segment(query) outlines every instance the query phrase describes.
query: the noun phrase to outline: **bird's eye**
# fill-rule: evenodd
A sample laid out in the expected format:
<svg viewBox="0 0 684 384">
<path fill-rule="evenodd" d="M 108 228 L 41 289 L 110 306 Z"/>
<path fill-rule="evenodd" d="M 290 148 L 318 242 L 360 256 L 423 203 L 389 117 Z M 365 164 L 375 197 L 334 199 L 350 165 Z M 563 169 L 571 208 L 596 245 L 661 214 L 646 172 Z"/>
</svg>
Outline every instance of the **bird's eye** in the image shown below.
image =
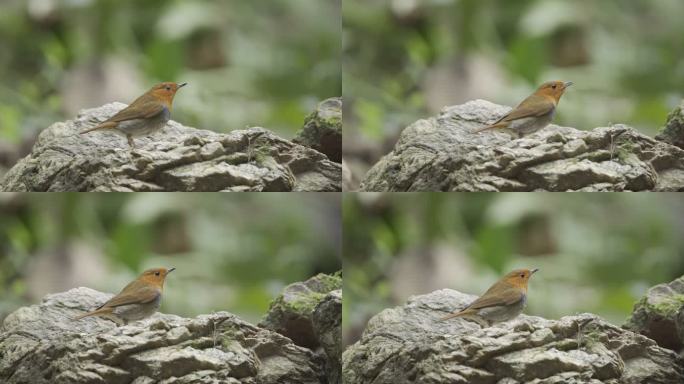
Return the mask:
<svg viewBox="0 0 684 384">
<path fill-rule="evenodd" d="M 523 278 L 525 277 L 525 274 L 521 274 L 520 277 Z"/>
<path fill-rule="evenodd" d="M 158 272 L 155 272 L 155 275 L 158 276 L 160 275 L 160 272 L 156 271 Z"/>
<path fill-rule="evenodd" d="M 170 92 L 171 88 L 170 86 L 166 86 L 165 88 L 168 92 L 169 90 Z M 554 87 L 555 89 L 555 86 Z"/>
<path fill-rule="evenodd" d="M 555 84 L 551 86 L 554 90 L 555 89 L 557 88 L 557 84 L 556 86 Z"/>
</svg>

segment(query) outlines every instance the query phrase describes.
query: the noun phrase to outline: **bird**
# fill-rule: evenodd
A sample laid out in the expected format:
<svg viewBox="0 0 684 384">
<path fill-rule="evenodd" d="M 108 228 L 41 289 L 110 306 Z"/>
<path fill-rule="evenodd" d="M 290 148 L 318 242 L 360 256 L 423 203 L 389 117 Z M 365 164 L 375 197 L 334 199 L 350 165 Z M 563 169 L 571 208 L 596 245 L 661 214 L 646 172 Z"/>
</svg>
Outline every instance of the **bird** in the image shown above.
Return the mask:
<svg viewBox="0 0 684 384">
<path fill-rule="evenodd" d="M 134 137 L 145 136 L 155 132 L 164 127 L 170 118 L 174 96 L 179 89 L 187 85 L 187 83 L 164 82 L 155 85 L 143 95 L 134 100 L 131 104 L 114 115 L 105 121 L 96 126 L 80 132 L 80 135 L 99 130 L 112 129 L 121 133 L 126 136 L 129 145 L 131 149 L 135 149 Z"/>
<path fill-rule="evenodd" d="M 101 316 L 109 319 L 120 325 L 133 321 L 141 320 L 154 314 L 160 306 L 161 298 L 163 290 L 163 286 L 166 276 L 176 268 L 153 268 L 145 271 L 134 280 L 123 288 L 121 292 L 94 310 L 77 316 L 72 320 L 79 320 L 86 317 L 93 316 Z"/>
<path fill-rule="evenodd" d="M 517 269 L 510 272 L 488 289 L 484 294 L 462 310 L 450 314 L 439 319 L 441 321 L 456 317 L 463 317 L 472 319 L 481 324 L 488 325 L 513 319 L 521 313 L 526 305 L 527 297 L 528 280 L 538 269 Z"/>
<path fill-rule="evenodd" d="M 524 100 L 516 107 L 493 123 L 484 127 L 475 130 L 473 133 L 478 133 L 486 130 L 495 129 L 506 129 L 516 132 L 520 138 L 527 134 L 535 132 L 547 126 L 552 120 L 561 97 L 567 88 L 573 84 L 572 82 L 554 81 L 550 81 L 544 83 L 531 95 Z"/>
</svg>

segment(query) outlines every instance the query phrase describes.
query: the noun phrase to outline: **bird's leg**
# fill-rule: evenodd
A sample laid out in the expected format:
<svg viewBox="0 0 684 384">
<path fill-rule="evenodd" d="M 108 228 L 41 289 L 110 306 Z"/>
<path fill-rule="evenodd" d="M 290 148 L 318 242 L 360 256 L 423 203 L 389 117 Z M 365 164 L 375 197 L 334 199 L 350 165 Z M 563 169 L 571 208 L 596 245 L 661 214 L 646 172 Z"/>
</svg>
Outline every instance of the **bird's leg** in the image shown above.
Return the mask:
<svg viewBox="0 0 684 384">
<path fill-rule="evenodd" d="M 492 325 L 485 319 L 478 316 L 472 316 L 466 318 L 469 319 L 481 326 L 482 328 L 486 328 Z"/>
<path fill-rule="evenodd" d="M 101 315 L 101 317 L 102 317 L 113 322 L 119 327 L 123 325 L 125 325 L 125 320 L 122 318 L 114 314 L 110 313 L 106 314 Z"/>
<path fill-rule="evenodd" d="M 132 150 L 136 149 L 135 148 L 135 144 L 131 135 L 126 135 L 128 143 Z"/>
<path fill-rule="evenodd" d="M 480 316 L 473 314 L 466 314 L 459 317 L 462 319 L 471 322 L 477 323 L 482 328 L 486 328 L 490 326 L 491 324 L 485 319 Z"/>
</svg>

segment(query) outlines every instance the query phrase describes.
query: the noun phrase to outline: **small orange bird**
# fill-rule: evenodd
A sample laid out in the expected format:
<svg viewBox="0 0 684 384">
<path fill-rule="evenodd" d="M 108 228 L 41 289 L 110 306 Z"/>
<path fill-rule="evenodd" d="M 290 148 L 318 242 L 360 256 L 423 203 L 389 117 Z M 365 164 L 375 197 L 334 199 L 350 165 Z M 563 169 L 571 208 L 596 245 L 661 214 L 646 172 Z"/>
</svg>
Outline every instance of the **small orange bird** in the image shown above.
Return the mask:
<svg viewBox="0 0 684 384">
<path fill-rule="evenodd" d="M 135 100 L 127 107 L 117 113 L 105 121 L 94 127 L 81 132 L 83 134 L 98 130 L 109 129 L 113 129 L 125 135 L 131 148 L 135 148 L 133 137 L 145 136 L 155 132 L 164 127 L 170 118 L 174 96 L 179 89 L 188 83 L 182 83 L 164 82 L 154 86 L 147 92 Z"/>
<path fill-rule="evenodd" d="M 455 317 L 465 317 L 470 318 L 480 323 L 486 323 L 487 325 L 512 319 L 518 316 L 523 310 L 526 304 L 528 280 L 539 269 L 518 269 L 509 273 L 493 285 L 480 297 L 465 308 L 455 313 L 450 314 L 440 319 L 442 321 Z"/>
<path fill-rule="evenodd" d="M 574 83 L 571 82 L 551 81 L 543 84 L 531 95 L 524 100 L 515 108 L 495 122 L 485 127 L 477 129 L 472 133 L 476 133 L 491 129 L 507 129 L 518 133 L 518 137 L 522 137 L 526 134 L 535 132 L 545 127 L 552 121 L 558 104 L 561 97 L 566 89 Z"/>
<path fill-rule="evenodd" d="M 78 316 L 73 320 L 77 320 L 91 316 L 100 316 L 108 318 L 120 325 L 146 318 L 154 314 L 159 308 L 163 290 L 163 286 L 166 276 L 176 268 L 154 268 L 145 271 L 136 279 L 123 288 L 121 292 L 97 308 L 93 311 Z"/>
</svg>

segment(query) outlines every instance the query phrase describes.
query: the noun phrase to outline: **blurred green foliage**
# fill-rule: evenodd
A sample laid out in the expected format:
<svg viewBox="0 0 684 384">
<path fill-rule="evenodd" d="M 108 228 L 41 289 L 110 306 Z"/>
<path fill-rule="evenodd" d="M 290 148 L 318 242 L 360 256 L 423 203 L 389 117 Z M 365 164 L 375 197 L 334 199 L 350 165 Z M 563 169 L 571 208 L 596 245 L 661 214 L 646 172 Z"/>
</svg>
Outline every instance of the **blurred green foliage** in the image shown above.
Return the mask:
<svg viewBox="0 0 684 384">
<path fill-rule="evenodd" d="M 44 195 L 30 194 L 0 194 L 0 320 L 19 306 L 34 304 L 48 293 L 66 290 L 81 285 L 108 292 L 117 292 L 145 268 L 162 266 L 178 268 L 167 280 L 162 311 L 184 315 L 193 315 L 219 310 L 226 310 L 255 321 L 265 313 L 270 302 L 286 284 L 307 279 L 320 272 L 332 273 L 341 269 L 340 242 L 340 196 L 329 194 L 283 195 L 285 194 L 250 195 L 178 193 L 160 194 L 87 194 L 65 193 Z"/>
<path fill-rule="evenodd" d="M 684 95 L 684 47 L 681 43 L 684 27 L 679 17 L 684 13 L 684 2 L 677 0 L 650 1 L 594 0 L 345 0 L 343 6 L 343 56 L 345 115 L 345 153 L 358 156 L 358 147 L 369 141 L 380 147 L 384 140 L 394 141 L 399 132 L 409 123 L 437 112 L 445 105 L 453 105 L 480 98 L 513 107 L 542 82 L 557 79 L 574 81 L 575 85 L 563 98 L 556 123 L 586 129 L 616 123 L 626 123 L 652 135 L 664 124 L 668 112 L 678 104 Z M 377 148 L 371 156 L 373 164 L 388 148 Z"/>
<path fill-rule="evenodd" d="M 343 201 L 344 297 L 343 323 L 346 343 L 354 341 L 369 318 L 385 308 L 403 303 L 410 296 L 448 287 L 478 296 L 503 274 L 517 267 L 537 267 L 541 269 L 531 281 L 527 313 L 552 318 L 580 312 L 596 313 L 620 325 L 631 311 L 633 305 L 650 286 L 673 280 L 684 274 L 684 202 L 678 194 L 546 194 L 529 193 L 375 194 L 346 194 Z"/>
<path fill-rule="evenodd" d="M 302 126 L 304 118 L 322 99 L 341 95 L 340 33 L 340 0 L 262 0 L 240 1 L 208 0 L 92 0 L 78 1 L 44 0 L 5 0 L 0 5 L 0 76 L 3 80 L 0 89 L 0 141 L 18 142 L 26 132 L 35 132 L 58 120 L 69 118 L 80 108 L 91 108 L 108 101 L 127 102 L 159 81 L 185 81 L 190 83 L 175 104 L 174 119 L 199 128 L 226 131 L 253 126 L 263 126 L 290 137 Z M 99 100 L 109 95 L 130 95 L 131 99 Z"/>
</svg>

